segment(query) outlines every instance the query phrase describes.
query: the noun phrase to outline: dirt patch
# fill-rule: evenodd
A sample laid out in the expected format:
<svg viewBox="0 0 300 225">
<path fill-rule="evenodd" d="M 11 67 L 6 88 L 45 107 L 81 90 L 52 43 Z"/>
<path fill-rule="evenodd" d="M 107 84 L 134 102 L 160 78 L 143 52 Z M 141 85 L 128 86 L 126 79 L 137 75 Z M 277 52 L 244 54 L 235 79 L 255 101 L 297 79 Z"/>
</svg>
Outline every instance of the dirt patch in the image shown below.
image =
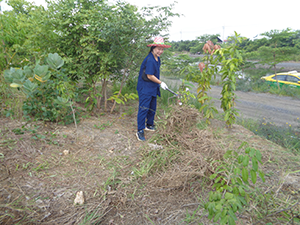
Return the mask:
<svg viewBox="0 0 300 225">
<path fill-rule="evenodd" d="M 201 128 L 195 126 L 201 122 L 201 116 L 196 110 L 188 108 L 174 108 L 172 112 L 157 124 L 158 128 L 156 133 L 146 132 L 147 142 L 138 142 L 135 136 L 136 128 L 136 113 L 126 115 L 122 117 L 118 114 L 104 114 L 83 119 L 76 130 L 73 124 L 65 126 L 52 123 L 43 123 L 29 124 L 2 118 L 0 120 L 0 157 L 0 223 L 5 224 L 152 224 L 188 224 L 188 218 L 201 204 L 201 200 L 206 200 L 211 184 L 207 177 L 214 171 L 207 159 L 219 159 L 226 150 L 235 149 L 244 141 L 263 152 L 264 170 L 277 176 L 269 176 L 266 181 L 276 185 L 288 163 L 291 168 L 300 168 L 296 157 L 284 149 L 256 136 L 251 132 L 235 124 L 232 129 L 226 129 L 223 122 L 214 120 L 210 126 Z M 203 208 L 199 208 L 194 223 L 201 222 L 205 224 L 209 223 Z M 83 191 L 85 201 L 84 205 L 73 205 L 77 191 Z M 64 150 L 68 150 L 68 154 L 64 154 Z"/>
</svg>

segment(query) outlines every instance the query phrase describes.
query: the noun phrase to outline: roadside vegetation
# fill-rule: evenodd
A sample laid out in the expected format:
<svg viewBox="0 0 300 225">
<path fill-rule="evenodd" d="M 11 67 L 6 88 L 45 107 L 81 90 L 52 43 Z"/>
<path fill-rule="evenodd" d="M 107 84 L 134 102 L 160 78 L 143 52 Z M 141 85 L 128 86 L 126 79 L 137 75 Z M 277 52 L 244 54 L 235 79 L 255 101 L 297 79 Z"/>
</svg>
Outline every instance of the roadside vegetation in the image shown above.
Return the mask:
<svg viewBox="0 0 300 225">
<path fill-rule="evenodd" d="M 174 87 L 180 98 L 163 91 L 157 114 L 157 132 L 149 136 L 147 143 L 139 143 L 129 135 L 135 131 L 135 124 L 137 97 L 136 86 L 139 67 L 148 50 L 146 44 L 170 26 L 170 18 L 178 15 L 172 12 L 174 4 L 167 7 L 152 7 L 139 10 L 134 6 L 122 1 L 112 4 L 102 1 L 68 1 L 49 2 L 47 8 L 19 0 L 8 0 L 13 10 L 1 14 L 0 93 L 0 163 L 0 224 L 137 224 L 141 221 L 145 224 L 247 224 L 295 224 L 300 222 L 299 189 L 298 185 L 300 132 L 287 124 L 287 128 L 278 127 L 265 121 L 240 121 L 235 106 L 235 90 L 252 91 L 291 96 L 300 99 L 300 91 L 287 88 L 275 89 L 261 81 L 261 76 L 278 71 L 277 63 L 298 59 L 300 44 L 299 31 L 271 31 L 264 34 L 267 38 L 252 41 L 241 37 L 237 32 L 224 43 L 218 43 L 218 35 L 205 35 L 193 41 L 173 42 L 171 51 L 164 51 L 161 76 L 181 80 L 180 87 Z M 223 113 L 219 114 L 207 93 L 213 84 L 222 86 L 221 108 Z M 77 205 L 72 201 L 84 189 L 86 203 Z M 257 67 L 257 63 L 249 60 L 256 60 L 268 68 Z M 202 57 L 192 57 L 188 54 L 200 53 Z M 197 89 L 196 93 L 190 92 L 193 88 Z"/>
</svg>

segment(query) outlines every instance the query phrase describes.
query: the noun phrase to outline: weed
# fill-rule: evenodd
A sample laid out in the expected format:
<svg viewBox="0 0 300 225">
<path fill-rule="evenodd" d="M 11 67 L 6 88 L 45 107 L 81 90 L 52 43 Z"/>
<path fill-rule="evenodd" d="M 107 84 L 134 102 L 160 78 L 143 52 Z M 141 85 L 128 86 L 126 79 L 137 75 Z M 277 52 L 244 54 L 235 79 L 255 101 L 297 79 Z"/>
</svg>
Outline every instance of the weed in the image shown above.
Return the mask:
<svg viewBox="0 0 300 225">
<path fill-rule="evenodd" d="M 199 217 L 196 217 L 196 213 L 199 211 L 200 207 L 201 209 L 200 204 L 197 209 L 192 212 L 194 213 L 190 214 L 187 209 L 186 212 L 186 216 L 184 220 L 184 222 L 189 223 L 193 222 L 197 219 L 199 219 Z"/>
<path fill-rule="evenodd" d="M 49 167 L 49 166 L 48 162 L 44 162 L 44 163 L 39 164 L 37 167 L 33 168 L 32 169 L 37 172 L 48 169 Z"/>
<path fill-rule="evenodd" d="M 23 162 L 22 166 L 23 170 L 25 170 L 29 169 L 29 167 L 33 164 L 31 162 L 27 162 L 25 165 Z"/>
<path fill-rule="evenodd" d="M 94 221 L 102 217 L 104 215 L 101 213 L 99 213 L 99 209 L 101 208 L 96 208 L 96 209 L 90 212 L 89 213 L 86 209 L 86 214 L 82 221 L 78 224 L 80 225 L 93 224 L 97 224 L 95 223 L 94 222 Z"/>
<path fill-rule="evenodd" d="M 94 124 L 94 127 L 97 129 L 103 130 L 108 127 L 112 126 L 113 123 L 111 122 L 106 122 L 108 123 L 104 123 L 99 125 Z"/>
</svg>

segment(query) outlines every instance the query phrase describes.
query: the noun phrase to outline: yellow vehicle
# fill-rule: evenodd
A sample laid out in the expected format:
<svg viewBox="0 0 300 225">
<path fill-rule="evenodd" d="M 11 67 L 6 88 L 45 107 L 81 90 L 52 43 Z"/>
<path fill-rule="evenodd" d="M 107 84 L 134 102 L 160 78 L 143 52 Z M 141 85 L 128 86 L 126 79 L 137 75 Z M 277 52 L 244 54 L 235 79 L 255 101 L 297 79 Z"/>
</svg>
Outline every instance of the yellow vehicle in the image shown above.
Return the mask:
<svg viewBox="0 0 300 225">
<path fill-rule="evenodd" d="M 261 79 L 264 80 L 272 86 L 277 86 L 277 80 L 280 86 L 287 85 L 293 87 L 295 87 L 300 88 L 300 73 L 296 71 L 291 71 L 287 72 L 284 72 L 271 75 L 262 77 Z"/>
</svg>

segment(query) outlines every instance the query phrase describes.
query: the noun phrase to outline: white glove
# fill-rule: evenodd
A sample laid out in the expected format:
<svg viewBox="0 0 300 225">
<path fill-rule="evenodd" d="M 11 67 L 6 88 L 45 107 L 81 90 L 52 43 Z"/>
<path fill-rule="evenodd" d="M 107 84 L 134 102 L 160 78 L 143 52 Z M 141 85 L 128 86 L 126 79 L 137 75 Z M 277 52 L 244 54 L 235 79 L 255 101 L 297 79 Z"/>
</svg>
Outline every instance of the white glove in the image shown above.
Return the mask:
<svg viewBox="0 0 300 225">
<path fill-rule="evenodd" d="M 168 87 L 163 81 L 160 85 L 163 90 L 166 90 Z"/>
</svg>

